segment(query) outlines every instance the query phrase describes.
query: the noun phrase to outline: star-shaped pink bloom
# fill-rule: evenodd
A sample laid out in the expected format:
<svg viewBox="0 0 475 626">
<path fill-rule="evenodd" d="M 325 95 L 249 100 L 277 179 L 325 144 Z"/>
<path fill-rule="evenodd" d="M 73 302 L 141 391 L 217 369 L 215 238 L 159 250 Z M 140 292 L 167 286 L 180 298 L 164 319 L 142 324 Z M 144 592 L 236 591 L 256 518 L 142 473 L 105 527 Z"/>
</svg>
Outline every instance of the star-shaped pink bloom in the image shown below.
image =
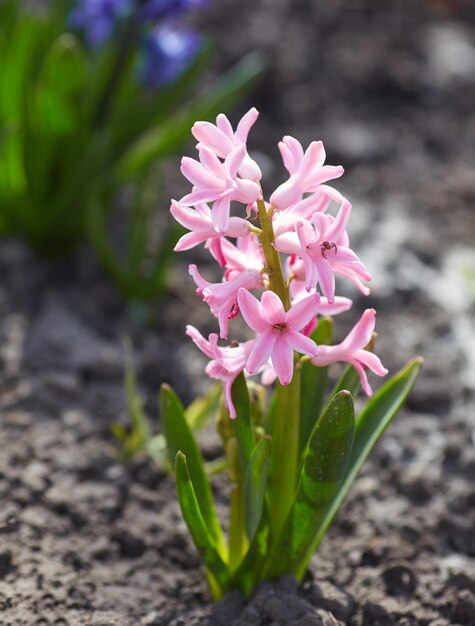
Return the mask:
<svg viewBox="0 0 475 626">
<path fill-rule="evenodd" d="M 220 158 L 225 159 L 233 149 L 247 143 L 248 134 L 258 117 L 259 114 L 256 108 L 251 108 L 243 117 L 238 124 L 235 133 L 230 122 L 224 114 L 219 114 L 216 119 L 216 125 L 205 121 L 199 121 L 194 124 L 191 131 L 198 142 L 197 148 L 204 146 L 215 153 Z M 257 163 L 248 155 L 246 150 L 246 154 L 239 168 L 239 175 L 244 178 L 257 182 L 261 179 L 262 175 L 261 171 Z"/>
<path fill-rule="evenodd" d="M 235 347 L 218 347 L 218 335 L 215 333 L 210 334 L 207 341 L 197 329 L 190 325 L 186 326 L 186 333 L 194 342 L 203 353 L 211 359 L 206 368 L 206 372 L 210 378 L 217 379 L 223 381 L 224 389 L 224 400 L 232 418 L 236 418 L 236 411 L 232 399 L 232 385 L 237 376 L 245 369 L 245 364 L 254 343 L 254 339 L 240 344 Z"/>
<path fill-rule="evenodd" d="M 272 206 L 280 211 L 285 209 L 301 199 L 304 193 L 316 192 L 323 183 L 341 176 L 345 172 L 341 166 L 332 166 L 324 165 L 326 156 L 322 141 L 311 143 L 305 152 L 299 141 L 290 136 L 285 136 L 279 144 L 279 148 L 286 168 L 290 174 L 290 178 L 276 189 L 270 197 L 270 202 Z"/>
<path fill-rule="evenodd" d="M 200 162 L 188 157 L 183 157 L 181 164 L 181 170 L 183 174 L 194 186 L 192 192 L 181 199 L 180 204 L 195 206 L 200 203 L 207 202 L 214 202 L 211 212 L 212 223 L 216 231 L 224 232 L 228 229 L 230 218 L 230 205 L 232 200 L 249 205 L 256 201 L 261 192 L 260 185 L 250 180 L 238 178 L 237 174 L 246 154 L 246 145 L 241 145 L 230 151 L 223 164 L 213 152 L 204 146 L 200 147 L 199 152 Z"/>
<path fill-rule="evenodd" d="M 349 247 L 349 241 L 346 229 L 351 210 L 351 204 L 346 200 L 340 208 L 335 218 L 324 213 L 317 213 L 312 216 L 311 222 L 307 220 L 298 221 L 296 227 L 296 233 L 288 232 L 276 238 L 276 246 L 279 251 L 299 255 L 303 260 L 305 272 L 305 284 L 308 291 L 320 285 L 323 295 L 327 297 L 330 303 L 335 299 L 335 281 L 334 272 L 341 273 L 353 279 L 370 280 L 371 276 L 357 256 Z"/>
<path fill-rule="evenodd" d="M 367 309 L 354 327 L 343 341 L 337 345 L 331 346 L 320 345 L 318 355 L 310 360 L 315 366 L 326 366 L 332 363 L 341 361 L 349 363 L 356 369 L 360 377 L 364 392 L 369 396 L 373 395 L 373 390 L 369 384 L 365 368 L 369 368 L 374 373 L 379 376 L 384 376 L 389 372 L 382 364 L 379 358 L 373 353 L 365 349 L 372 337 L 375 325 L 375 317 L 376 313 L 374 309 Z"/>
<path fill-rule="evenodd" d="M 262 276 L 260 270 L 245 270 L 229 280 L 218 283 L 211 283 L 202 277 L 196 265 L 193 264 L 189 266 L 189 272 L 198 287 L 196 291 L 209 306 L 211 311 L 218 319 L 220 330 L 220 336 L 227 339 L 228 333 L 228 320 L 237 316 L 239 312 L 238 303 L 238 293 L 241 288 L 253 289 L 262 285 Z"/>
<path fill-rule="evenodd" d="M 226 236 L 231 237 L 243 237 L 249 233 L 251 226 L 249 222 L 242 218 L 238 217 L 230 217 L 228 227 L 225 232 L 221 232 L 217 231 L 212 221 L 212 217 L 211 210 L 206 203 L 199 203 L 193 208 L 184 205 L 172 200 L 170 211 L 175 219 L 182 225 L 191 231 L 180 238 L 174 249 L 176 251 L 181 251 L 188 250 L 203 242 L 219 238 Z"/>
<path fill-rule="evenodd" d="M 260 301 L 245 289 L 240 289 L 238 293 L 238 304 L 245 321 L 257 334 L 256 341 L 247 361 L 246 368 L 250 374 L 256 373 L 270 358 L 281 384 L 286 385 L 290 383 L 293 377 L 294 361 L 294 351 L 314 357 L 318 351 L 315 342 L 300 331 L 317 315 L 321 299 L 317 293 L 302 300 L 286 311 L 279 297 L 273 291 L 265 291 Z"/>
</svg>

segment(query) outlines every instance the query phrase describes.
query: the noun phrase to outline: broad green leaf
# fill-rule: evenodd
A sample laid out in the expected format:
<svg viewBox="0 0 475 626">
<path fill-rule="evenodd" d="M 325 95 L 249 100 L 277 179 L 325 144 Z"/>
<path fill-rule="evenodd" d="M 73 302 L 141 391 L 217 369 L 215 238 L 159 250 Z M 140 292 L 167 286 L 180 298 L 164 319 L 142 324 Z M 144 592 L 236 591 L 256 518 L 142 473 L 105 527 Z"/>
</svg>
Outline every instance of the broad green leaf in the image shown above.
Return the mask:
<svg viewBox="0 0 475 626">
<path fill-rule="evenodd" d="M 165 123 L 145 133 L 123 156 L 119 162 L 118 169 L 122 176 L 129 177 L 149 164 L 152 160 L 174 152 L 183 143 L 189 139 L 191 127 L 196 120 L 207 119 L 226 109 L 249 89 L 251 85 L 263 71 L 263 63 L 258 55 L 251 53 L 239 63 L 209 86 L 189 103 L 170 116 Z"/>
<path fill-rule="evenodd" d="M 199 507 L 208 531 L 217 545 L 218 550 L 222 555 L 224 548 L 221 527 L 215 509 L 211 488 L 206 474 L 202 456 L 186 419 L 184 409 L 180 401 L 172 389 L 164 383 L 160 388 L 159 399 L 159 405 L 163 431 L 167 444 L 168 458 L 171 464 L 179 451 L 186 455 L 187 461 Z"/>
<path fill-rule="evenodd" d="M 236 410 L 236 418 L 233 423 L 235 428 L 238 449 L 242 472 L 245 472 L 254 447 L 254 440 L 253 425 L 251 419 L 251 405 L 246 380 L 242 371 L 232 384 L 232 400 Z"/>
<path fill-rule="evenodd" d="M 269 470 L 271 447 L 271 437 L 263 437 L 256 445 L 251 455 L 247 468 L 244 481 L 244 486 L 245 526 L 248 539 L 251 543 L 253 539 L 261 521 Z"/>
<path fill-rule="evenodd" d="M 303 364 L 301 376 L 300 444 L 299 449 L 302 454 L 308 442 L 309 437 L 314 427 L 322 408 L 326 390 L 328 377 L 328 367 L 316 367 L 309 362 Z M 333 322 L 330 317 L 319 320 L 318 325 L 310 337 L 318 344 L 331 345 L 333 332 Z"/>
<path fill-rule="evenodd" d="M 298 578 L 303 575 L 310 559 L 330 525 L 352 485 L 361 467 L 379 438 L 403 405 L 415 383 L 423 362 L 422 358 L 418 357 L 411 361 L 380 388 L 370 400 L 357 418 L 355 440 L 344 479 L 334 497 L 323 518 L 319 522 L 315 537 L 307 554 L 296 574 Z"/>
<path fill-rule="evenodd" d="M 190 428 L 195 431 L 204 426 L 219 408 L 219 403 L 221 395 L 222 387 L 221 383 L 215 383 L 207 393 L 196 398 L 185 410 L 185 415 Z"/>
<path fill-rule="evenodd" d="M 221 557 L 214 538 L 209 529 L 203 517 L 202 512 L 188 468 L 186 455 L 179 451 L 176 456 L 175 472 L 178 498 L 183 516 L 189 530 L 195 546 L 205 565 L 210 579 L 210 583 L 215 599 L 219 599 L 228 588 L 229 580 L 229 571 Z"/>
<path fill-rule="evenodd" d="M 342 391 L 333 398 L 325 411 L 318 420 L 310 438 L 294 503 L 285 523 L 272 549 L 268 569 L 266 575 L 272 578 L 288 573 L 297 573 L 300 565 L 314 539 L 315 533 L 344 477 L 355 435 L 354 406 L 350 392 Z"/>
</svg>

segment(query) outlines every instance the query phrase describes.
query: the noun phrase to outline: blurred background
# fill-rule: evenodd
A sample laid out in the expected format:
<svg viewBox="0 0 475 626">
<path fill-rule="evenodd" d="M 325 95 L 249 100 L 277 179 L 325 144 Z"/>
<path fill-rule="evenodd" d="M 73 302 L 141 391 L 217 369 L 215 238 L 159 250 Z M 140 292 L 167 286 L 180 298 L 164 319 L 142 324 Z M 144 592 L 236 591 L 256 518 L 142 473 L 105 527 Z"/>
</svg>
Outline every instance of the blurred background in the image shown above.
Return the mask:
<svg viewBox="0 0 475 626">
<path fill-rule="evenodd" d="M 338 335 L 343 336 L 368 305 L 377 308 L 378 353 L 392 373 L 416 353 L 425 357 L 425 367 L 404 413 L 379 446 L 318 559 L 321 575 L 351 586 L 356 598 L 366 588 L 382 589 L 379 578 L 383 564 L 404 556 L 419 577 L 424 568 L 431 581 L 422 585 L 421 597 L 442 593 L 445 609 L 426 618 L 469 625 L 463 606 L 475 607 L 475 484 L 475 3 L 471 0 L 240 0 L 129 3 L 125 0 L 38 3 L 23 13 L 26 3 L 4 0 L 0 4 L 0 359 L 0 441 L 8 453 L 0 462 L 11 515 L 39 506 L 54 539 L 57 511 L 67 497 L 60 486 L 66 474 L 71 485 L 85 479 L 125 492 L 135 480 L 150 480 L 147 496 L 128 495 L 116 513 L 99 513 L 83 523 L 82 536 L 91 539 L 110 514 L 116 531 L 133 518 L 143 534 L 153 525 L 144 511 L 152 503 L 164 513 L 164 528 L 178 519 L 165 501 L 171 490 L 159 470 L 144 462 L 116 470 L 110 422 L 131 423 L 123 381 L 125 359 L 120 337 L 129 336 L 134 346 L 136 378 L 156 431 L 155 396 L 160 382 L 169 381 L 187 402 L 206 388 L 203 360 L 183 334 L 187 322 L 210 332 L 215 328 L 187 273 L 187 262 L 208 260 L 203 252 L 177 256 L 170 252 L 179 234 L 169 217 L 169 199 L 181 197 L 189 189 L 179 172 L 180 154 L 194 155 L 189 132 L 194 119 L 212 119 L 222 111 L 235 123 L 253 105 L 261 112 L 248 143 L 264 174 L 263 185 L 266 196 L 286 177 L 276 145 L 285 133 L 306 144 L 315 139 L 324 140 L 329 164 L 343 164 L 346 173 L 336 186 L 354 203 L 349 229 L 353 247 L 373 274 L 372 295 L 365 299 L 343 284 L 340 293 L 355 298 L 353 310 L 337 320 Z M 93 596 L 94 608 L 107 601 L 141 615 L 132 598 Z M 164 529 L 157 550 L 172 574 L 182 566 L 164 555 L 171 531 Z M 123 585 L 122 554 L 112 551 L 118 590 Z M 92 510 L 101 498 L 94 490 L 74 510 Z M 184 602 L 192 618 L 203 600 L 200 590 Z M 93 571 L 95 560 L 76 536 L 73 542 Z M 175 583 L 200 586 L 189 571 Z M 156 563 L 144 547 L 142 569 Z M 36 463 L 26 478 L 13 468 Z M 217 455 L 212 442 L 203 442 L 209 459 Z M 127 583 L 133 589 L 144 588 L 141 580 L 132 576 Z M 351 568 L 366 567 L 367 585 Z M 44 559 L 56 560 L 54 540 Z M 343 553 L 335 558 L 334 541 L 343 545 Z M 145 596 L 142 605 L 153 607 L 153 597 Z M 12 568 L 12 580 L 24 570 Z"/>
</svg>

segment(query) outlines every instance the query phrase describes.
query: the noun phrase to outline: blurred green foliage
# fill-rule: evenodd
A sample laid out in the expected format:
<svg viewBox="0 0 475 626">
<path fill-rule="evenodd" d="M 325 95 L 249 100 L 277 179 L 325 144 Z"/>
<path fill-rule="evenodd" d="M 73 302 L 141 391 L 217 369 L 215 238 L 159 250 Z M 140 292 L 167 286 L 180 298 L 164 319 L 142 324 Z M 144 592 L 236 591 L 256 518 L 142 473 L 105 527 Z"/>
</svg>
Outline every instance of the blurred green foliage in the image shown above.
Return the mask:
<svg viewBox="0 0 475 626">
<path fill-rule="evenodd" d="M 3 0 L 0 4 L 0 232 L 22 237 L 40 255 L 53 259 L 65 254 L 80 242 L 89 239 L 101 263 L 125 297 L 131 300 L 149 299 L 161 294 L 165 285 L 165 269 L 177 235 L 168 224 L 168 202 L 158 196 L 157 172 L 164 161 L 183 147 L 191 126 L 196 119 L 209 119 L 239 99 L 262 70 L 261 60 L 255 55 L 247 56 L 217 80 L 200 85 L 211 54 L 209 43 L 202 46 L 192 65 L 173 83 L 159 89 L 144 88 L 137 80 L 137 36 L 134 15 L 130 16 L 114 36 L 99 49 L 88 49 L 77 35 L 67 32 L 68 2 L 52 0 L 42 9 L 25 8 L 25 3 L 17 0 Z M 110 227 L 123 216 L 115 212 L 124 197 L 128 197 L 126 236 L 122 246 L 117 246 Z M 156 220 L 157 210 L 161 210 L 159 246 L 153 239 L 152 220 Z"/>
</svg>

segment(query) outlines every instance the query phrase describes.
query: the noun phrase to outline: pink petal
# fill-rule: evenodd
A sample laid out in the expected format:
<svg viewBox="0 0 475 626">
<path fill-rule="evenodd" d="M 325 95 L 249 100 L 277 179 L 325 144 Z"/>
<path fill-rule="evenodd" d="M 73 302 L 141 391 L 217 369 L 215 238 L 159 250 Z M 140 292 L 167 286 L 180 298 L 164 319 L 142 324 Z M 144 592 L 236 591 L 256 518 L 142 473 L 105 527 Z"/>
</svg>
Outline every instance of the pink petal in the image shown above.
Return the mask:
<svg viewBox="0 0 475 626">
<path fill-rule="evenodd" d="M 290 310 L 287 313 L 287 322 L 292 329 L 300 330 L 306 326 L 317 314 L 320 306 L 320 297 L 318 293 L 316 293 L 301 300 L 292 306 Z"/>
<path fill-rule="evenodd" d="M 318 190 L 321 184 L 334 179 L 341 177 L 344 173 L 344 168 L 341 166 L 331 166 L 325 165 L 318 172 L 311 174 L 309 181 L 306 180 L 305 192 L 314 192 Z"/>
<path fill-rule="evenodd" d="M 333 272 L 330 263 L 325 259 L 315 259 L 314 262 L 317 268 L 318 273 L 319 277 L 319 282 L 323 295 L 327 297 L 329 302 L 332 303 L 334 300 L 335 288 L 335 280 Z"/>
<path fill-rule="evenodd" d="M 351 202 L 345 201 L 338 212 L 333 222 L 326 235 L 329 241 L 337 241 L 343 234 L 347 227 L 347 225 L 350 215 L 352 207 Z"/>
<path fill-rule="evenodd" d="M 207 218 L 201 213 L 187 206 L 180 204 L 174 200 L 171 202 L 170 211 L 175 220 L 188 229 L 191 230 L 209 229 L 211 223 L 210 214 Z"/>
<path fill-rule="evenodd" d="M 351 308 L 353 303 L 351 299 L 346 297 L 336 296 L 334 302 L 330 304 L 326 298 L 322 298 L 321 301 L 319 311 L 320 315 L 336 315 L 346 311 Z"/>
<path fill-rule="evenodd" d="M 298 169 L 305 153 L 299 141 L 290 136 L 285 136 L 281 142 L 279 142 L 279 148 L 285 166 L 290 175 L 294 174 Z"/>
<path fill-rule="evenodd" d="M 209 149 L 205 146 L 199 146 L 199 153 L 200 161 L 204 167 L 212 173 L 218 179 L 224 180 L 225 174 L 223 165 L 219 159 L 213 151 Z"/>
<path fill-rule="evenodd" d="M 173 251 L 183 251 L 188 250 L 205 241 L 213 234 L 213 231 L 208 232 L 202 231 L 192 232 L 187 233 L 181 237 L 175 246 Z"/>
<path fill-rule="evenodd" d="M 388 370 L 383 366 L 379 357 L 373 353 L 367 350 L 358 351 L 357 358 L 364 366 L 368 368 L 374 373 L 379 376 L 384 376 L 388 374 Z"/>
<path fill-rule="evenodd" d="M 225 161 L 225 165 L 230 177 L 233 179 L 236 178 L 239 169 L 246 154 L 246 148 L 243 143 L 232 150 L 227 156 Z"/>
<path fill-rule="evenodd" d="M 309 178 L 313 181 L 316 176 L 322 171 L 322 167 L 326 157 L 325 150 L 322 141 L 314 141 L 308 147 L 303 157 L 299 170 L 302 177 L 306 182 Z"/>
<path fill-rule="evenodd" d="M 257 333 L 262 333 L 269 328 L 269 322 L 264 318 L 262 306 L 258 299 L 253 296 L 250 292 L 245 289 L 240 289 L 238 292 L 238 305 L 245 321 L 252 330 Z"/>
<path fill-rule="evenodd" d="M 229 120 L 225 115 L 221 113 L 217 116 L 216 121 L 217 126 L 226 136 L 230 138 L 234 136 L 233 128 Z"/>
<path fill-rule="evenodd" d="M 223 184 L 221 180 L 217 179 L 211 172 L 204 168 L 202 164 L 191 158 L 187 157 L 183 157 L 181 163 L 181 172 L 192 184 L 201 190 L 216 189 L 222 187 Z"/>
<path fill-rule="evenodd" d="M 197 140 L 210 149 L 214 151 L 217 156 L 224 159 L 232 148 L 232 144 L 223 132 L 214 125 L 208 122 L 204 122 L 196 122 L 192 128 L 192 133 Z"/>
<path fill-rule="evenodd" d="M 194 342 L 200 350 L 210 358 L 214 358 L 216 356 L 210 345 L 209 341 L 206 340 L 196 328 L 191 325 L 186 325 L 186 333 Z"/>
<path fill-rule="evenodd" d="M 250 374 L 256 373 L 268 360 L 275 346 L 277 338 L 276 334 L 269 330 L 266 330 L 265 332 L 258 336 L 249 356 L 246 364 L 246 368 Z"/>
<path fill-rule="evenodd" d="M 284 335 L 278 336 L 272 351 L 271 360 L 279 380 L 282 385 L 286 385 L 291 382 L 293 375 L 294 362 L 293 361 L 294 353 L 291 345 L 286 340 Z"/>
<path fill-rule="evenodd" d="M 376 311 L 373 309 L 366 309 L 359 320 L 341 343 L 341 347 L 348 352 L 353 352 L 357 350 L 365 348 L 371 340 L 374 331 Z"/>
<path fill-rule="evenodd" d="M 244 115 L 238 124 L 235 134 L 239 141 L 243 143 L 247 142 L 248 135 L 251 128 L 257 120 L 259 113 L 256 108 L 253 107 Z"/>
<path fill-rule="evenodd" d="M 230 199 L 229 195 L 226 195 L 221 198 L 217 199 L 214 203 L 211 212 L 212 220 L 214 228 L 217 232 L 224 233 L 227 229 L 229 225 L 230 215 Z"/>
<path fill-rule="evenodd" d="M 284 323 L 286 319 L 286 314 L 281 299 L 273 291 L 267 290 L 262 294 L 261 301 L 263 318 L 267 321 L 267 325 L 270 326 L 280 323 Z"/>
<path fill-rule="evenodd" d="M 202 277 L 196 265 L 191 263 L 189 266 L 189 273 L 192 277 L 200 291 L 200 292 L 205 288 L 213 284 Z"/>
<path fill-rule="evenodd" d="M 314 357 L 318 354 L 318 349 L 316 343 L 311 339 L 303 334 L 296 331 L 297 330 L 289 329 L 285 334 L 286 340 L 293 349 L 302 354 L 305 354 Z"/>
</svg>

